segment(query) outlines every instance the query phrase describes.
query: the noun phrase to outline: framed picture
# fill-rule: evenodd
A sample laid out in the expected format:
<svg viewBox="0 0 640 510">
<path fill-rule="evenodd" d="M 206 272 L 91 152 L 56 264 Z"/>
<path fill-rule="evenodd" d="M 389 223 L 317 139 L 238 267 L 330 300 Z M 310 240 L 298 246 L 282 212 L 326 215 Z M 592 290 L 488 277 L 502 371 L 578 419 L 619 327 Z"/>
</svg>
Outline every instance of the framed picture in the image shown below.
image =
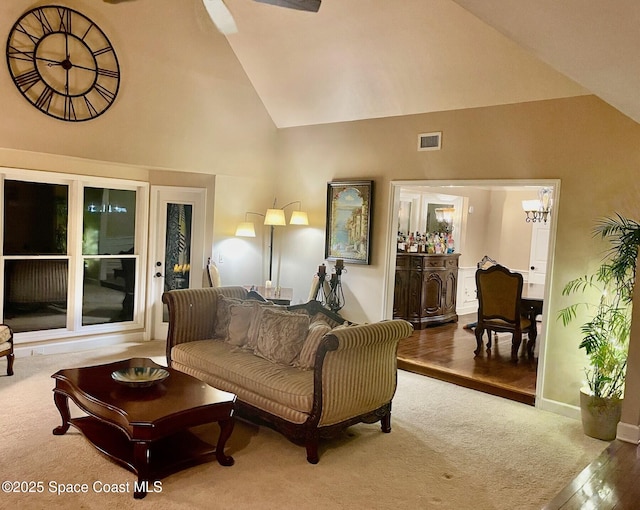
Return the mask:
<svg viewBox="0 0 640 510">
<path fill-rule="evenodd" d="M 364 264 L 370 264 L 373 185 L 373 181 L 336 181 L 327 183 L 327 214 L 326 225 L 325 258 L 329 260 L 343 259 L 345 263 Z"/>
</svg>

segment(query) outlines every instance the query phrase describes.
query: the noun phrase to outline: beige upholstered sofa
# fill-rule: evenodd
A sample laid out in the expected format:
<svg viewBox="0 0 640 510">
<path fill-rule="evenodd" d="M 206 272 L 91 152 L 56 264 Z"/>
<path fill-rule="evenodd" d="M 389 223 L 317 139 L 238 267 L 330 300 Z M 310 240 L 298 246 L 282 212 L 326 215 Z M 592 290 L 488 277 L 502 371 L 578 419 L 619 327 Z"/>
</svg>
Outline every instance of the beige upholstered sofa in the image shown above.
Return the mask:
<svg viewBox="0 0 640 510">
<path fill-rule="evenodd" d="M 307 461 L 318 463 L 318 445 L 320 437 L 329 437 L 345 427 L 361 422 L 372 423 L 380 420 L 383 432 L 391 432 L 391 403 L 397 385 L 397 366 L 396 359 L 398 342 L 412 333 L 413 327 L 404 320 L 393 320 L 363 325 L 343 325 L 343 320 L 314 301 L 302 305 L 279 307 L 247 299 L 247 292 L 242 286 L 168 291 L 162 296 L 170 313 L 167 349 L 167 359 L 170 366 L 200 379 L 215 387 L 237 394 L 237 413 L 240 417 L 270 424 L 294 442 L 306 445 Z"/>
</svg>

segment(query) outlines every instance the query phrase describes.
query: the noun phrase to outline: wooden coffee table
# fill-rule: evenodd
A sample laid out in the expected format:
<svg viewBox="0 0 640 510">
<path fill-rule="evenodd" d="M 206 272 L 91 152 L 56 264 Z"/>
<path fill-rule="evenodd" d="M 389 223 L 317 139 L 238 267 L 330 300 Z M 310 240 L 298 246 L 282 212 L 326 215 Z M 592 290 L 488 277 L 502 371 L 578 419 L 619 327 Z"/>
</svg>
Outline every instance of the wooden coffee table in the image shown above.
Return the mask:
<svg viewBox="0 0 640 510">
<path fill-rule="evenodd" d="M 148 359 L 136 358 L 103 365 L 61 370 L 52 375 L 56 382 L 54 400 L 62 418 L 62 424 L 53 430 L 53 435 L 63 435 L 72 424 L 99 450 L 121 465 L 137 474 L 139 479 L 134 485 L 134 498 L 143 498 L 148 490 L 153 491 L 153 482 L 183 468 L 215 458 L 223 466 L 233 466 L 233 458 L 224 454 L 224 447 L 233 430 L 235 395 L 211 387 L 195 378 L 181 372 L 158 365 Z M 167 379 L 148 388 L 131 388 L 113 380 L 111 375 L 114 371 L 135 366 L 148 366 L 164 368 L 171 373 Z M 187 429 L 210 422 L 219 422 L 221 431 L 215 447 L 200 439 Z M 89 415 L 71 419 L 68 398 Z"/>
</svg>

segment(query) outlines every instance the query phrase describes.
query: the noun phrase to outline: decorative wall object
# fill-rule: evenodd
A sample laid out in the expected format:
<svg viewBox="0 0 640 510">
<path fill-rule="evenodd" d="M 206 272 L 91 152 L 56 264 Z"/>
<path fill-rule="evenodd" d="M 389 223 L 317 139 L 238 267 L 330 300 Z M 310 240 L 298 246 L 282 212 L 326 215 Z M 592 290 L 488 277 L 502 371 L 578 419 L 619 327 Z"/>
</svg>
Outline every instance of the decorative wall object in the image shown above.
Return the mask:
<svg viewBox="0 0 640 510">
<path fill-rule="evenodd" d="M 68 122 L 78 122 L 93 119 L 105 112 L 115 101 L 120 83 L 120 69 L 115 51 L 108 38 L 94 22 L 79 12 L 64 6 L 50 5 L 35 7 L 22 15 L 15 23 L 10 31 L 6 49 L 7 63 L 11 77 L 21 94 L 36 108 L 49 116 Z"/>
<path fill-rule="evenodd" d="M 325 254 L 326 260 L 336 260 L 341 259 L 348 263 L 361 264 L 370 264 L 373 185 L 373 180 L 365 181 L 336 181 L 327 183 L 327 208 Z"/>
</svg>

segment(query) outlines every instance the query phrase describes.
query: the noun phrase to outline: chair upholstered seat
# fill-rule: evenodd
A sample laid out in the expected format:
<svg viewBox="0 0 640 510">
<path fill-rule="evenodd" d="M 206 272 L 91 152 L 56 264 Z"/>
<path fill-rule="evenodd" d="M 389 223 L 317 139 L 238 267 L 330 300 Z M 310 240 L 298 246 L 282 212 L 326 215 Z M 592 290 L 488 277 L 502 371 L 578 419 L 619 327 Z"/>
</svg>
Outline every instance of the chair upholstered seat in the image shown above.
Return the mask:
<svg viewBox="0 0 640 510">
<path fill-rule="evenodd" d="M 510 331 L 513 329 L 513 325 L 509 322 L 501 319 L 490 319 L 484 321 L 485 329 L 496 331 L 500 331 L 500 328 L 504 328 Z M 528 330 L 532 322 L 527 317 L 521 317 L 521 329 L 524 331 Z"/>
<path fill-rule="evenodd" d="M 13 373 L 14 352 L 13 349 L 13 332 L 9 326 L 5 324 L 0 324 L 0 357 L 7 357 L 7 375 L 12 377 Z"/>
</svg>

